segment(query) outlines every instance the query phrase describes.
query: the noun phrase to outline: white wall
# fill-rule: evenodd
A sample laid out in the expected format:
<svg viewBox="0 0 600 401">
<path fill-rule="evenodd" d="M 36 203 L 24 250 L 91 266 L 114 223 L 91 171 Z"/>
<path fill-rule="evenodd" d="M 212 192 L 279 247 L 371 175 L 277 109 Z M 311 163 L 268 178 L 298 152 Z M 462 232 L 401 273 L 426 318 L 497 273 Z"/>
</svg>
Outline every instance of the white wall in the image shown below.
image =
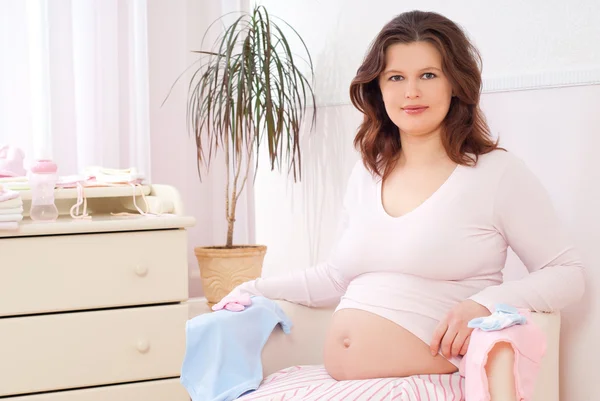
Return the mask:
<svg viewBox="0 0 600 401">
<path fill-rule="evenodd" d="M 596 268 L 600 263 L 600 208 L 600 160 L 596 154 L 600 144 L 600 47 L 595 44 L 600 35 L 600 3 L 594 0 L 569 2 L 535 0 L 526 2 L 428 1 L 295 0 L 291 1 L 262 0 L 258 2 L 294 26 L 307 42 L 315 63 L 319 118 L 316 132 L 304 138 L 305 173 L 302 183 L 294 184 L 261 166 L 255 188 L 257 240 L 270 246 L 265 262 L 265 276 L 291 269 L 303 269 L 324 258 L 329 251 L 346 178 L 353 161 L 359 158 L 352 148 L 352 140 L 361 117 L 348 102 L 348 86 L 370 42 L 385 23 L 400 12 L 416 9 L 438 11 L 460 23 L 467 31 L 481 51 L 484 62 L 485 90 L 482 105 L 494 134 L 500 136 L 502 145 L 523 157 L 547 187 L 560 213 L 582 252 L 587 267 L 588 287 L 583 302 L 564 310 L 561 351 L 561 400 L 582 401 L 595 399 L 600 391 L 600 383 L 595 379 L 596 365 L 600 357 L 596 339 L 600 332 L 600 323 L 596 318 L 600 304 L 600 272 Z M 524 268 L 515 256 L 510 256 L 506 273 L 508 280 L 524 275 Z"/>
<path fill-rule="evenodd" d="M 225 245 L 226 237 L 224 174 L 222 159 L 218 158 L 212 165 L 209 174 L 204 173 L 201 183 L 197 174 L 195 138 L 189 135 L 186 124 L 187 90 L 190 76 L 194 68 L 189 69 L 174 87 L 167 101 L 162 105 L 176 79 L 199 58 L 191 50 L 201 50 L 201 40 L 208 26 L 223 14 L 244 7 L 244 0 L 148 0 L 148 32 L 152 182 L 173 185 L 180 191 L 185 209 L 185 213 L 196 218 L 197 224 L 188 230 L 189 245 L 188 260 L 190 275 L 190 297 L 202 296 L 199 272 L 193 249 L 197 246 Z M 250 229 L 253 215 L 247 211 L 251 206 L 242 195 L 237 207 L 238 212 L 234 240 L 239 243 L 246 243 L 252 239 L 254 234 Z"/>
<path fill-rule="evenodd" d="M 576 0 L 567 2 L 536 0 L 521 1 L 513 0 L 498 2 L 470 0 L 455 0 L 451 2 L 440 0 L 375 0 L 371 1 L 353 0 L 256 0 L 255 3 L 266 5 L 272 14 L 280 17 L 299 30 L 318 63 L 329 65 L 335 70 L 336 80 L 332 83 L 329 78 L 317 77 L 320 105 L 344 104 L 349 102 L 347 87 L 362 59 L 369 44 L 386 22 L 399 13 L 415 9 L 440 12 L 463 26 L 480 50 L 484 61 L 484 76 L 490 89 L 508 88 L 516 77 L 524 87 L 557 80 L 556 73 L 564 82 L 600 80 L 600 46 L 596 46 L 596 40 L 600 38 L 599 7 L 597 0 Z M 535 77 L 537 81 L 529 82 L 529 77 Z"/>
<path fill-rule="evenodd" d="M 597 150 L 600 145 L 600 116 L 597 111 L 600 103 L 600 85 L 557 89 L 484 95 L 484 109 L 489 117 L 491 127 L 500 134 L 505 146 L 523 157 L 547 187 L 560 213 L 582 252 L 587 271 L 588 285 L 583 301 L 564 310 L 561 347 L 561 399 L 570 401 L 594 400 L 600 389 L 600 383 L 595 379 L 600 352 L 596 345 L 600 329 L 600 322 L 597 318 L 600 305 L 600 275 L 597 268 L 600 264 L 599 236 L 600 212 L 600 162 L 597 156 Z M 516 277 L 520 263 L 513 259 L 509 265 L 511 276 Z"/>
<path fill-rule="evenodd" d="M 153 182 L 173 185 L 180 191 L 185 207 L 185 212 L 196 217 L 197 225 L 189 230 L 190 250 L 188 257 L 190 273 L 190 293 L 195 294 L 200 292 L 198 279 L 194 272 L 194 257 L 191 250 L 194 244 L 207 243 L 211 238 L 211 223 L 208 216 L 201 211 L 210 207 L 210 200 L 202 189 L 206 184 L 201 186 L 195 176 L 194 153 L 193 140 L 187 136 L 185 120 L 185 85 L 179 85 L 175 87 L 168 101 L 160 107 L 176 78 L 184 71 L 188 64 L 187 21 L 187 0 L 170 1 L 148 0 L 148 33 L 150 102 L 151 153 Z"/>
</svg>

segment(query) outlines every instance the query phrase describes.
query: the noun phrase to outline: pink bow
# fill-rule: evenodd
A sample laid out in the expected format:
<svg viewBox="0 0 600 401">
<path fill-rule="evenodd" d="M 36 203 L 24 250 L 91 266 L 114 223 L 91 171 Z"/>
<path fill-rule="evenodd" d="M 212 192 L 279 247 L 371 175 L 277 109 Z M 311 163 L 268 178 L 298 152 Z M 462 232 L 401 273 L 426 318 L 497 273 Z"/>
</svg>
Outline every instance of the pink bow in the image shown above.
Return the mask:
<svg viewBox="0 0 600 401">
<path fill-rule="evenodd" d="M 223 309 L 235 312 L 244 311 L 245 307 L 251 305 L 252 303 L 250 295 L 246 294 L 231 294 L 226 296 L 219 302 L 212 307 L 212 311 L 217 311 Z"/>
</svg>

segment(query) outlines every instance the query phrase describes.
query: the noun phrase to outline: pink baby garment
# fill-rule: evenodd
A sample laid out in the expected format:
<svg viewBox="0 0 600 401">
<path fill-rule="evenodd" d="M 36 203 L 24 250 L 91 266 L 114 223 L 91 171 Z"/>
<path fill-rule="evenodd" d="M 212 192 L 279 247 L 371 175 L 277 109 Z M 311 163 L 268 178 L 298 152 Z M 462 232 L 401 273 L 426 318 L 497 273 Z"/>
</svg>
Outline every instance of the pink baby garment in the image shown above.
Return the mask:
<svg viewBox="0 0 600 401">
<path fill-rule="evenodd" d="M 476 329 L 472 332 L 468 351 L 461 363 L 460 372 L 465 378 L 465 398 L 470 401 L 490 401 L 488 380 L 485 368 L 489 352 L 498 342 L 507 342 L 512 346 L 515 352 L 515 359 L 514 372 L 517 396 L 519 401 L 530 401 L 532 398 L 536 380 L 539 370 L 541 360 L 546 351 L 546 337 L 539 327 L 532 322 L 530 312 L 525 310 L 518 311 L 528 319 L 526 323 L 513 326 L 495 331 L 484 331 L 480 329 Z"/>
</svg>

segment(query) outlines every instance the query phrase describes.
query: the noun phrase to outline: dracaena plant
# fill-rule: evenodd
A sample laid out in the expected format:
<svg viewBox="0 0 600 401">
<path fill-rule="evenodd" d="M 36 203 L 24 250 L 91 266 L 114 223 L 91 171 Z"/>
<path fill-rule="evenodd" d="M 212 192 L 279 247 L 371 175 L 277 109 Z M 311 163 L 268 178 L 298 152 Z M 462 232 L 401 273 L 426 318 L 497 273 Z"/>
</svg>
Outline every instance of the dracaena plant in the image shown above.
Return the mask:
<svg viewBox="0 0 600 401">
<path fill-rule="evenodd" d="M 211 51 L 195 51 L 202 54 L 203 62 L 194 73 L 190 81 L 187 114 L 188 127 L 196 138 L 198 172 L 202 180 L 202 166 L 208 170 L 215 154 L 223 152 L 226 171 L 225 215 L 228 225 L 226 247 L 232 248 L 237 201 L 246 187 L 252 170 L 256 175 L 261 146 L 267 146 L 271 170 L 281 169 L 283 163 L 296 182 L 301 178 L 300 134 L 303 121 L 311 110 L 311 129 L 315 124 L 317 113 L 314 93 L 310 81 L 302 71 L 301 66 L 312 77 L 314 73 L 312 59 L 304 42 L 296 30 L 284 21 L 271 17 L 264 6 L 258 6 L 249 12 L 245 12 L 226 27 L 216 40 Z M 299 38 L 300 48 L 307 57 L 294 53 L 284 31 Z M 281 21 L 281 26 L 274 21 Z"/>
</svg>

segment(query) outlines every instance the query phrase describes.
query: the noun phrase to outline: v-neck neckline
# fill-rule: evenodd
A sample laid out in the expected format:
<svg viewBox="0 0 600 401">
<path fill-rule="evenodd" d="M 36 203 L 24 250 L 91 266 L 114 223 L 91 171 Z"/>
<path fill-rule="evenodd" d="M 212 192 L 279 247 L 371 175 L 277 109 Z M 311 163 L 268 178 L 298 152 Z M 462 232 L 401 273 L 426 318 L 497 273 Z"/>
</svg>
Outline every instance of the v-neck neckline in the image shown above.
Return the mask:
<svg viewBox="0 0 600 401">
<path fill-rule="evenodd" d="M 436 202 L 436 200 L 446 192 L 451 183 L 458 174 L 462 166 L 458 164 L 446 179 L 433 193 L 417 206 L 409 211 L 399 216 L 391 216 L 386 210 L 383 204 L 383 199 L 382 195 L 383 191 L 383 179 L 380 178 L 377 183 L 377 208 L 387 219 L 399 221 L 403 220 L 417 214 L 431 205 Z"/>
</svg>

